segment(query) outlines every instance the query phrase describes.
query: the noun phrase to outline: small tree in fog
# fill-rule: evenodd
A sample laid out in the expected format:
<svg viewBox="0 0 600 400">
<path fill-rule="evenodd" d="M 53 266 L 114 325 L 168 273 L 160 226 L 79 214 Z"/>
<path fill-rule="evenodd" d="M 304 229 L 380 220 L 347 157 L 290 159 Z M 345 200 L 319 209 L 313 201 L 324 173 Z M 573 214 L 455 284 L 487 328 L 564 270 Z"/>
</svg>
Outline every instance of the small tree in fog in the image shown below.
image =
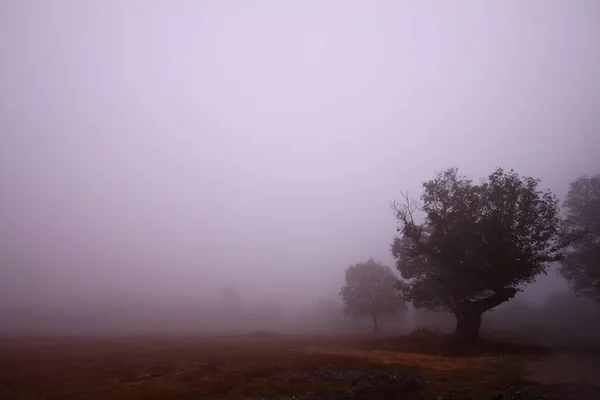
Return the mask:
<svg viewBox="0 0 600 400">
<path fill-rule="evenodd" d="M 220 302 L 221 312 L 231 320 L 239 320 L 242 316 L 242 302 L 240 296 L 238 292 L 232 285 L 226 285 L 222 287 L 220 295 Z"/>
<path fill-rule="evenodd" d="M 340 293 L 344 303 L 344 313 L 355 318 L 360 318 L 369 317 L 373 320 L 374 332 L 379 332 L 378 319 L 381 315 L 388 314 L 393 314 L 406 309 L 406 305 L 403 300 L 399 298 L 395 286 L 397 279 L 390 268 L 371 258 L 368 261 L 348 267 L 345 272 L 345 284 Z"/>
<path fill-rule="evenodd" d="M 567 257 L 563 260 L 560 272 L 570 283 L 573 290 L 579 295 L 589 298 L 600 303 L 600 174 L 590 177 L 584 175 L 572 182 L 570 188 L 563 205 L 567 212 L 564 233 L 567 237 L 573 238 Z"/>
<path fill-rule="evenodd" d="M 314 314 L 317 320 L 324 321 L 330 321 L 338 317 L 342 317 L 342 303 L 337 299 L 321 298 L 317 300 L 315 311 Z"/>
<path fill-rule="evenodd" d="M 278 325 L 280 325 L 283 319 L 283 312 L 281 304 L 279 302 L 272 300 L 268 300 L 260 303 L 255 307 L 252 315 L 253 319 L 253 322 L 262 328 L 266 328 L 270 329 L 274 328 Z"/>
<path fill-rule="evenodd" d="M 434 179 L 423 184 L 422 209 L 405 195 L 405 203 L 393 203 L 401 234 L 392 242 L 392 253 L 404 281 L 399 282 L 401 297 L 419 308 L 453 313 L 456 319 L 456 334 L 471 339 L 478 337 L 483 313 L 514 297 L 523 286 L 534 281 L 537 275 L 545 272 L 549 264 L 560 259 L 559 228 L 560 222 L 557 198 L 550 193 L 538 191 L 539 180 L 499 169 L 478 184 L 458 175 L 458 169 L 452 168 L 436 175 Z M 415 212 L 421 210 L 425 213 L 423 222 L 415 222 Z"/>
</svg>

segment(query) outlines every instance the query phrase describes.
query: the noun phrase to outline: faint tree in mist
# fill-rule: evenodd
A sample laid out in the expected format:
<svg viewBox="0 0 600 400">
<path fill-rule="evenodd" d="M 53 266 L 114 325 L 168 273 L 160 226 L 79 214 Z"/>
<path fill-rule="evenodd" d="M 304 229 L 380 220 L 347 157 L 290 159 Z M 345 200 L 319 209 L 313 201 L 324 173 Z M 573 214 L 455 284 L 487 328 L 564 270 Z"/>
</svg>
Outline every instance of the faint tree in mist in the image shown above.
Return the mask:
<svg viewBox="0 0 600 400">
<path fill-rule="evenodd" d="M 395 286 L 397 279 L 390 268 L 371 258 L 368 261 L 348 267 L 345 272 L 345 284 L 341 290 L 340 293 L 344 303 L 344 313 L 355 318 L 371 317 L 373 321 L 374 333 L 379 331 L 378 321 L 379 317 L 386 314 L 393 314 L 407 309 L 406 304 L 398 295 Z"/>
<path fill-rule="evenodd" d="M 327 298 L 319 298 L 317 302 L 315 312 L 315 316 L 317 320 L 324 321 L 328 321 L 333 318 L 343 316 L 343 311 L 342 304 L 337 301 L 333 299 Z"/>
<path fill-rule="evenodd" d="M 549 264 L 560 259 L 561 243 L 559 239 L 560 222 L 558 202 L 553 193 L 538 191 L 539 180 L 499 169 L 477 184 L 459 174 L 455 167 L 435 175 L 434 179 L 423 183 L 422 208 L 405 194 L 405 202 L 392 204 L 399 226 L 400 236 L 394 239 L 391 250 L 403 280 L 398 285 L 402 298 L 416 307 L 453 313 L 456 319 L 456 335 L 470 339 L 478 338 L 483 313 L 511 299 L 525 285 L 532 282 L 538 274 L 545 273 Z M 415 215 L 420 210 L 426 215 L 421 223 L 415 221 Z"/>
<path fill-rule="evenodd" d="M 277 327 L 281 327 L 284 316 L 283 309 L 280 303 L 274 300 L 267 300 L 259 303 L 254 307 L 251 315 L 252 323 L 258 325 L 256 327 L 272 329 Z"/>
<path fill-rule="evenodd" d="M 567 212 L 564 227 L 564 235 L 574 238 L 568 250 L 567 255 L 563 261 L 560 270 L 561 275 L 567 279 L 576 294 L 600 302 L 600 174 L 590 177 L 585 175 L 578 178 L 570 184 L 570 189 L 563 204 Z"/>
<path fill-rule="evenodd" d="M 228 325 L 240 323 L 243 316 L 243 308 L 240 296 L 237 290 L 232 285 L 226 285 L 221 290 L 219 302 L 219 312 L 222 321 L 228 322 Z"/>
</svg>

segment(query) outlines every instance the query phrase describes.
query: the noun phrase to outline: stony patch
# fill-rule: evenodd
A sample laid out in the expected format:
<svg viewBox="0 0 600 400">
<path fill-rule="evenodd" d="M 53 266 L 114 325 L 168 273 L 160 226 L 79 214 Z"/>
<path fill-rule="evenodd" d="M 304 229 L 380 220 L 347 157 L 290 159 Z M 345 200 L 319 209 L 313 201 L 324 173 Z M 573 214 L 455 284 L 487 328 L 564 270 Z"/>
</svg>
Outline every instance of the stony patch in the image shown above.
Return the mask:
<svg viewBox="0 0 600 400">
<path fill-rule="evenodd" d="M 290 373 L 282 375 L 279 378 L 285 381 L 296 380 L 331 380 L 344 381 L 354 383 L 366 382 L 371 383 L 390 381 L 394 382 L 419 385 L 425 382 L 424 378 L 420 375 L 408 372 L 369 371 L 359 370 L 316 370 L 306 373 Z"/>
<path fill-rule="evenodd" d="M 527 386 L 523 387 L 510 387 L 506 390 L 506 394 L 503 395 L 502 400 L 546 400 L 547 398 L 539 387 L 533 386 Z"/>
</svg>

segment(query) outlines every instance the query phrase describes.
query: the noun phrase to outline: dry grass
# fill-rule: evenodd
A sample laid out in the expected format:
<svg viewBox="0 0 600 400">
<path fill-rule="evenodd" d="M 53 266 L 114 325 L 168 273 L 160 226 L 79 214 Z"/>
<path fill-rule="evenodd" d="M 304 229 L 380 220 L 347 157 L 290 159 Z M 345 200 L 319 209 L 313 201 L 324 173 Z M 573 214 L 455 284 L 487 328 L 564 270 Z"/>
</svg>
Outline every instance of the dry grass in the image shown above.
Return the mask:
<svg viewBox="0 0 600 400">
<path fill-rule="evenodd" d="M 355 335 L 332 337 L 298 337 L 286 336 L 211 338 L 171 338 L 85 339 L 81 338 L 7 339 L 0 340 L 0 398 L 16 399 L 242 399 L 247 397 L 305 393 L 327 393 L 333 390 L 350 390 L 349 384 L 342 382 L 323 382 L 281 381 L 278 376 L 287 372 L 306 372 L 317 369 L 412 371 L 421 373 L 431 381 L 424 391 L 443 392 L 453 380 L 499 379 L 512 384 L 521 380 L 517 355 L 534 353 L 540 349 L 509 347 L 492 344 L 464 346 L 447 342 L 445 338 L 381 337 Z M 484 367 L 494 364 L 499 366 L 486 372 Z M 423 398 L 424 393 L 416 393 L 410 398 Z M 461 355 L 468 349 L 468 355 Z"/>
<path fill-rule="evenodd" d="M 378 350 L 367 350 L 351 348 L 326 348 L 312 347 L 310 350 L 314 353 L 325 355 L 340 355 L 349 356 L 355 359 L 363 358 L 382 365 L 387 365 L 394 364 L 406 366 L 410 366 L 417 370 L 437 374 L 450 373 L 470 369 L 478 369 L 495 361 L 497 357 L 486 356 L 474 357 L 454 357 L 440 356 L 416 353 L 386 351 Z"/>
</svg>

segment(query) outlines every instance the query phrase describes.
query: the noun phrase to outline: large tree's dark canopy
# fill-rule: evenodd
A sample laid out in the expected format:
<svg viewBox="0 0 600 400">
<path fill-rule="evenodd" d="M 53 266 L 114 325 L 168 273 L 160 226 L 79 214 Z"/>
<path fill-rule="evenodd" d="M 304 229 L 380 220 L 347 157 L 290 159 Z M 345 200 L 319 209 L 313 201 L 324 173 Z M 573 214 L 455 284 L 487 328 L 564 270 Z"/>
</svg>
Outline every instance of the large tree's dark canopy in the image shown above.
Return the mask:
<svg viewBox="0 0 600 400">
<path fill-rule="evenodd" d="M 392 314 L 406 309 L 406 303 L 399 297 L 395 287 L 397 279 L 393 272 L 390 268 L 371 258 L 368 261 L 348 267 L 345 272 L 345 285 L 340 291 L 344 304 L 344 313 L 356 318 L 367 317 L 373 318 L 375 325 L 375 330 L 377 330 L 377 318 L 382 315 L 387 314 Z"/>
<path fill-rule="evenodd" d="M 480 314 L 513 297 L 522 286 L 533 281 L 538 274 L 545 272 L 548 264 L 560 258 L 558 238 L 560 223 L 557 199 L 551 193 L 538 190 L 539 180 L 498 169 L 486 179 L 476 183 L 458 174 L 458 169 L 452 168 L 436 175 L 434 179 L 424 183 L 421 208 L 406 196 L 406 203 L 393 203 L 401 234 L 392 242 L 392 252 L 403 280 L 398 287 L 402 297 L 419 308 L 452 312 L 456 315 L 467 313 Z M 425 213 L 422 223 L 415 220 L 417 210 Z"/>
<path fill-rule="evenodd" d="M 600 302 L 600 174 L 590 177 L 584 175 L 572 182 L 570 188 L 563 205 L 567 212 L 564 225 L 564 232 L 567 237 L 573 238 L 566 257 L 563 261 L 560 272 L 570 283 L 576 293 Z"/>
</svg>

